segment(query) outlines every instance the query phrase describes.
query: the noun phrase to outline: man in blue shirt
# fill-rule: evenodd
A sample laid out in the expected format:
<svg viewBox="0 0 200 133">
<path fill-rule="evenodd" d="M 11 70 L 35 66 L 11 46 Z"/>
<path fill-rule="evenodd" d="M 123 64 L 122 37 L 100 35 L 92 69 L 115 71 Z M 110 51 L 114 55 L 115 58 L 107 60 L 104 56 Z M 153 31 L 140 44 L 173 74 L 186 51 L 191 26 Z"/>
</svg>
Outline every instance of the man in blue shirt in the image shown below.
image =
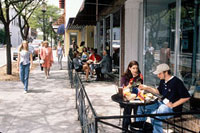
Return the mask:
<svg viewBox="0 0 200 133">
<path fill-rule="evenodd" d="M 140 85 L 139 88 L 143 90 L 146 90 L 150 92 L 155 94 L 159 94 L 163 96 L 162 101 L 158 101 L 157 103 L 143 107 L 144 106 L 139 106 L 138 109 L 137 114 L 153 114 L 166 113 L 181 112 L 183 103 L 184 103 L 190 99 L 190 96 L 182 81 L 178 78 L 174 76 L 171 75 L 171 72 L 169 66 L 166 64 L 161 64 L 159 65 L 158 65 L 155 72 L 152 72 L 160 79 L 160 83 L 158 89 L 154 88 L 144 85 Z M 158 120 L 151 118 L 151 122 L 153 126 L 153 133 L 162 133 L 163 131 L 162 126 L 162 122 Z M 167 119 L 173 116 L 157 116 L 158 119 Z M 144 121 L 147 119 L 143 117 L 139 118 L 137 118 L 136 121 Z"/>
</svg>

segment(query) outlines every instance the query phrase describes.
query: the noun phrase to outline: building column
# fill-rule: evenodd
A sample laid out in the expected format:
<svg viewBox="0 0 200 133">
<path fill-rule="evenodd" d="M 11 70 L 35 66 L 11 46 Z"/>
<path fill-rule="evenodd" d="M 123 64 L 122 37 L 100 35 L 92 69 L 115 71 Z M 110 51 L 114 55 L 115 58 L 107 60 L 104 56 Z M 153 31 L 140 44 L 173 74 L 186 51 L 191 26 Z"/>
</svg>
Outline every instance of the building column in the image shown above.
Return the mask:
<svg viewBox="0 0 200 133">
<path fill-rule="evenodd" d="M 143 23 L 140 22 L 140 13 L 141 15 L 140 10 L 144 9 L 142 8 L 144 7 L 140 7 L 141 3 L 143 3 L 143 0 L 127 0 L 125 3 L 125 53 L 125 62 L 124 67 L 127 68 L 129 62 L 133 60 L 139 61 L 139 56 L 143 55 L 142 54 L 139 50 L 139 45 L 143 45 L 144 44 L 139 44 L 140 40 L 139 42 L 140 35 L 139 37 L 140 30 L 140 27 L 143 27 Z M 141 8 L 143 9 L 140 9 Z"/>
</svg>

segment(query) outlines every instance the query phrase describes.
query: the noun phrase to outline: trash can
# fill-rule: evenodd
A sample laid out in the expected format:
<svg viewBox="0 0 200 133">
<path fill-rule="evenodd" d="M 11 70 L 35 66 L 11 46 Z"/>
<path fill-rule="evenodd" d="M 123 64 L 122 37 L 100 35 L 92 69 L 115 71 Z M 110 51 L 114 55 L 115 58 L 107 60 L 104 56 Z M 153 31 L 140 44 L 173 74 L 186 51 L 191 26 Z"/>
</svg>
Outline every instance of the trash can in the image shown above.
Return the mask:
<svg viewBox="0 0 200 133">
<path fill-rule="evenodd" d="M 144 121 L 136 121 L 138 122 L 134 122 L 130 124 L 130 130 L 134 133 L 152 133 L 153 132 L 153 128 L 152 124 L 149 123 Z"/>
</svg>

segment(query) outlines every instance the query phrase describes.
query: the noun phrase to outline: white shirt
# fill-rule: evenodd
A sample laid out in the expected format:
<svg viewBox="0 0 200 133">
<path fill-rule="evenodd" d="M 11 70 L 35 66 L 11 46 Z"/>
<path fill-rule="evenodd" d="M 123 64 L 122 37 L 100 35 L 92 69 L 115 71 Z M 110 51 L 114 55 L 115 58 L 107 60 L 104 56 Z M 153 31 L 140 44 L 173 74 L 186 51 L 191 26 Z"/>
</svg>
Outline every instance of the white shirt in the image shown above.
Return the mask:
<svg viewBox="0 0 200 133">
<path fill-rule="evenodd" d="M 23 63 L 23 65 L 26 65 L 30 63 L 30 54 L 31 52 L 30 51 L 22 50 L 20 52 L 20 63 Z"/>
</svg>

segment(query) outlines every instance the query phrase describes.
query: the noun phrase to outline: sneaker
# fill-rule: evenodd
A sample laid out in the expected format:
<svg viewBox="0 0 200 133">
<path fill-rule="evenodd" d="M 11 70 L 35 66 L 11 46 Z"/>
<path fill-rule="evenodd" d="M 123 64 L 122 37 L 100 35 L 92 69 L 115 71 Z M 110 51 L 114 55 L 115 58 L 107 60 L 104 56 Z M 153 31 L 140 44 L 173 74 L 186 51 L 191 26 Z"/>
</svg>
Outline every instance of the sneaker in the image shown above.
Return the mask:
<svg viewBox="0 0 200 133">
<path fill-rule="evenodd" d="M 27 94 L 29 92 L 26 90 L 25 89 L 24 94 Z"/>
</svg>

